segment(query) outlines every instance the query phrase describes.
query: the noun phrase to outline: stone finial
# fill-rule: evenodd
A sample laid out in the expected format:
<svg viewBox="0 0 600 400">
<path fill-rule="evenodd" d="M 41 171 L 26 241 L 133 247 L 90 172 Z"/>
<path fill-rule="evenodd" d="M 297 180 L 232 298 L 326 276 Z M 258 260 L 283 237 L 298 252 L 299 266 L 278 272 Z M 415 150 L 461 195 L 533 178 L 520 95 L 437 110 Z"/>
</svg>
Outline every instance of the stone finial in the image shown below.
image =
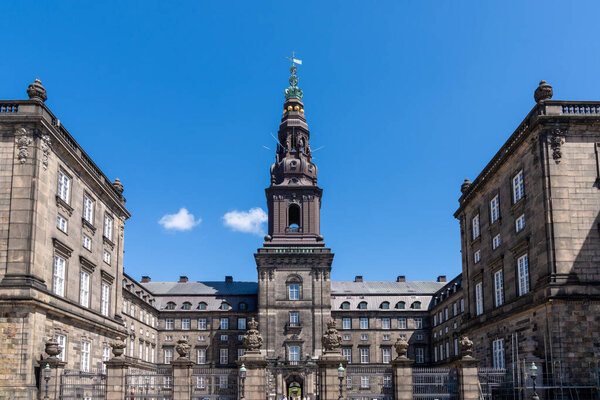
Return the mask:
<svg viewBox="0 0 600 400">
<path fill-rule="evenodd" d="M 341 347 L 342 338 L 336 328 L 336 323 L 334 319 L 330 319 L 327 324 L 327 331 L 323 334 L 322 341 L 323 346 L 326 351 L 331 351 L 336 350 Z"/>
<path fill-rule="evenodd" d="M 123 195 L 122 194 L 124 190 L 124 187 L 119 178 L 116 178 L 112 185 L 114 186 L 112 187 L 116 190 L 119 195 Z"/>
<path fill-rule="evenodd" d="M 179 339 L 175 348 L 175 349 L 179 355 L 180 360 L 181 358 L 185 359 L 189 358 L 191 347 L 186 339 Z"/>
<path fill-rule="evenodd" d="M 462 184 L 461 187 L 461 193 L 464 194 L 467 192 L 471 184 L 471 183 L 467 177 Z"/>
<path fill-rule="evenodd" d="M 465 335 L 466 336 L 462 336 L 461 340 L 459 342 L 460 349 L 462 358 L 472 358 L 472 352 L 473 342 Z"/>
<path fill-rule="evenodd" d="M 541 80 L 538 87 L 536 89 L 534 93 L 534 98 L 536 102 L 536 103 L 540 103 L 546 100 L 550 100 L 552 98 L 553 94 L 553 89 L 551 85 L 547 84 L 545 80 Z"/>
<path fill-rule="evenodd" d="M 407 359 L 407 355 L 409 346 L 408 342 L 401 336 L 400 336 L 394 345 L 395 348 L 398 356 L 396 357 L 399 359 Z"/>
<path fill-rule="evenodd" d="M 253 318 L 252 317 L 248 324 L 248 329 L 242 340 L 242 344 L 244 348 L 250 351 L 256 351 L 260 349 L 262 345 L 263 339 L 260 334 L 258 330 L 259 323 Z"/>
<path fill-rule="evenodd" d="M 33 83 L 28 86 L 27 93 L 29 97 L 30 98 L 28 99 L 41 101 L 42 103 L 46 101 L 47 100 L 47 96 L 45 88 L 42 85 L 40 80 L 39 79 L 35 79 L 34 83 Z"/>
<path fill-rule="evenodd" d="M 126 344 L 122 341 L 111 342 L 110 346 L 112 350 L 113 356 L 116 358 L 122 357 L 124 353 L 124 349 L 126 348 Z"/>
<path fill-rule="evenodd" d="M 54 358 L 59 355 L 62 351 L 62 350 L 58 344 L 58 343 L 53 337 L 45 342 L 45 352 L 52 358 Z"/>
</svg>

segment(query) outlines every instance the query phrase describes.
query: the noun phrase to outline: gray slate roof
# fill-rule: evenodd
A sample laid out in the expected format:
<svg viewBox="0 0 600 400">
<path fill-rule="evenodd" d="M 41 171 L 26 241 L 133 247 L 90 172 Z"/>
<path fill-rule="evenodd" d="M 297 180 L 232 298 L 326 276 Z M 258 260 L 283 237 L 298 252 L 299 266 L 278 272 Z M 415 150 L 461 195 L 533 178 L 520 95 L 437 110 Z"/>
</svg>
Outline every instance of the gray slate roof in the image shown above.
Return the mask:
<svg viewBox="0 0 600 400">
<path fill-rule="evenodd" d="M 362 282 L 346 281 L 331 281 L 332 295 L 347 295 L 351 294 L 374 295 L 392 294 L 396 295 L 405 294 L 427 294 L 432 295 L 445 285 L 445 282 L 427 281 L 408 281 L 404 282 L 384 281 L 366 281 Z"/>
<path fill-rule="evenodd" d="M 155 295 L 256 295 L 258 287 L 257 282 L 235 282 L 227 283 L 223 281 L 208 281 L 204 282 L 187 282 L 183 283 L 175 282 L 153 282 L 143 283 L 142 285 Z"/>
</svg>

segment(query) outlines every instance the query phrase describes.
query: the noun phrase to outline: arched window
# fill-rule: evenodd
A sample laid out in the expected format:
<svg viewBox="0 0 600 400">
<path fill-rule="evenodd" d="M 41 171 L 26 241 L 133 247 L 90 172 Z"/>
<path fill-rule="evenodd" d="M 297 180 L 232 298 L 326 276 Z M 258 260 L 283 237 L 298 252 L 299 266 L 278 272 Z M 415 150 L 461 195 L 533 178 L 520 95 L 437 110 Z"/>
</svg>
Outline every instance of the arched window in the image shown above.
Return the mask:
<svg viewBox="0 0 600 400">
<path fill-rule="evenodd" d="M 416 301 L 412 303 L 411 306 L 412 309 L 421 309 L 421 302 L 417 301 Z"/>
<path fill-rule="evenodd" d="M 207 304 L 204 302 L 200 302 L 198 305 L 198 310 L 206 310 L 207 308 Z"/>
<path fill-rule="evenodd" d="M 302 297 L 302 281 L 300 277 L 296 275 L 293 275 L 288 278 L 286 282 L 287 288 L 288 300 L 300 300 Z"/>
<path fill-rule="evenodd" d="M 389 309 L 390 307 L 390 303 L 386 301 L 385 301 L 380 304 L 380 309 Z"/>
<path fill-rule="evenodd" d="M 190 310 L 191 308 L 191 303 L 189 302 L 184 302 L 182 306 L 182 309 L 185 310 Z"/>
<path fill-rule="evenodd" d="M 367 302 L 363 302 L 365 301 L 358 303 L 358 309 L 363 309 L 363 310 L 367 309 Z"/>
<path fill-rule="evenodd" d="M 405 302 L 403 301 L 401 301 L 397 303 L 395 307 L 397 309 L 405 309 Z"/>
<path fill-rule="evenodd" d="M 294 228 L 295 229 L 298 229 L 300 226 L 300 217 L 301 213 L 300 210 L 300 206 L 297 204 L 291 204 L 288 209 L 288 226 L 292 232 Z"/>
<path fill-rule="evenodd" d="M 231 308 L 230 304 L 224 301 L 224 302 L 221 303 L 220 309 L 223 310 L 229 310 Z"/>
<path fill-rule="evenodd" d="M 248 309 L 248 307 L 247 303 L 243 302 L 239 303 L 239 307 L 238 305 L 239 310 L 244 311 Z"/>
<path fill-rule="evenodd" d="M 340 309 L 342 309 L 346 310 L 350 309 L 350 303 L 346 301 L 341 304 Z"/>
<path fill-rule="evenodd" d="M 166 306 L 166 310 L 174 310 L 176 306 L 177 305 L 173 302 L 168 302 Z"/>
</svg>

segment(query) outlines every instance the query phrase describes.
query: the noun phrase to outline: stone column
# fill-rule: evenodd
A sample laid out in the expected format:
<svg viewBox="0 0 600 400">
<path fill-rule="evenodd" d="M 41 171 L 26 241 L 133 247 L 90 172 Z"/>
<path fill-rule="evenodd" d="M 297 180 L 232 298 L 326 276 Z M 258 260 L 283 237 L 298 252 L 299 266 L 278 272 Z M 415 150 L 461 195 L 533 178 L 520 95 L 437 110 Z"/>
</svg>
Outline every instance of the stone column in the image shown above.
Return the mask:
<svg viewBox="0 0 600 400">
<path fill-rule="evenodd" d="M 465 336 L 463 336 L 459 343 L 462 355 L 461 359 L 455 362 L 457 371 L 459 398 L 462 400 L 479 400 L 479 389 L 478 366 L 478 361 L 472 357 L 472 350 L 473 342 Z"/>
<path fill-rule="evenodd" d="M 342 355 L 341 350 L 326 350 L 317 362 L 319 369 L 319 378 L 320 400 L 338 400 L 340 397 L 340 384 L 338 376 L 338 369 L 341 364 L 345 369 L 347 365 L 347 360 Z M 346 375 L 343 380 L 341 397 L 346 398 L 346 389 L 345 385 Z"/>
<path fill-rule="evenodd" d="M 401 337 L 396 342 L 394 346 L 398 355 L 395 359 L 390 362 L 393 370 L 393 380 L 394 400 L 413 400 L 413 391 L 412 368 L 414 361 L 408 358 L 407 355 L 409 345 L 407 341 Z"/>
<path fill-rule="evenodd" d="M 132 364 L 126 360 L 123 354 L 126 346 L 124 342 L 119 341 L 117 342 L 111 343 L 113 358 L 105 362 L 107 375 L 106 392 L 106 400 L 122 400 L 124 397 L 126 389 L 126 378 L 128 367 Z"/>
<path fill-rule="evenodd" d="M 183 339 L 180 339 L 175 349 L 179 355 L 178 359 L 174 360 L 171 362 L 173 374 L 173 395 L 172 400 L 191 400 L 192 371 L 193 372 L 192 368 L 195 363 L 189 359 L 190 347 L 187 340 Z"/>
<path fill-rule="evenodd" d="M 243 397 L 242 396 L 242 379 L 239 380 L 238 395 L 239 399 L 243 398 L 248 400 L 265 400 L 267 397 L 266 374 L 266 367 L 267 363 L 264 355 L 261 354 L 259 350 L 249 350 L 238 360 L 238 367 L 243 365 L 246 369 L 246 377 L 244 380 L 244 386 Z"/>
</svg>

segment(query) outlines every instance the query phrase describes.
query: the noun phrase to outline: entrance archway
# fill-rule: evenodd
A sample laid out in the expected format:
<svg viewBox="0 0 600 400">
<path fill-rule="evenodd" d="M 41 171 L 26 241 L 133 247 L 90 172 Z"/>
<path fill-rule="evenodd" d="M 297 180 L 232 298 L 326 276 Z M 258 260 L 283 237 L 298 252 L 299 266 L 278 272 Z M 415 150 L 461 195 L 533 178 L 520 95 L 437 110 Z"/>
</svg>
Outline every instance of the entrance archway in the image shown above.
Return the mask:
<svg viewBox="0 0 600 400">
<path fill-rule="evenodd" d="M 298 375 L 291 375 L 286 380 L 286 392 L 288 399 L 293 400 L 302 400 L 303 396 L 303 385 L 304 381 L 302 377 Z"/>
</svg>

